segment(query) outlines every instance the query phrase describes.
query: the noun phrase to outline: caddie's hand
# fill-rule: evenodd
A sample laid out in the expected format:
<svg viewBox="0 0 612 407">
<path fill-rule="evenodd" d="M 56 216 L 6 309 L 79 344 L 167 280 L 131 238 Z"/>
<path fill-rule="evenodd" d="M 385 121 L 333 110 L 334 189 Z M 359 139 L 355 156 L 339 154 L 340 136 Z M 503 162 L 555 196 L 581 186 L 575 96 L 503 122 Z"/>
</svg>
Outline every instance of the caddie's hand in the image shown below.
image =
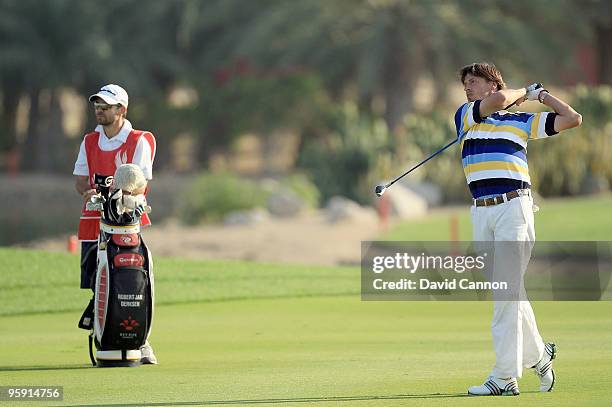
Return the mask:
<svg viewBox="0 0 612 407">
<path fill-rule="evenodd" d="M 84 200 L 85 203 L 89 202 L 92 196 L 97 195 L 97 191 L 94 189 L 90 189 L 83 192 L 82 196 Z"/>
<path fill-rule="evenodd" d="M 540 83 L 533 83 L 525 88 L 526 90 L 526 99 L 529 100 L 533 101 L 534 100 L 538 100 L 538 97 L 540 93 L 544 88 L 542 84 Z"/>
</svg>

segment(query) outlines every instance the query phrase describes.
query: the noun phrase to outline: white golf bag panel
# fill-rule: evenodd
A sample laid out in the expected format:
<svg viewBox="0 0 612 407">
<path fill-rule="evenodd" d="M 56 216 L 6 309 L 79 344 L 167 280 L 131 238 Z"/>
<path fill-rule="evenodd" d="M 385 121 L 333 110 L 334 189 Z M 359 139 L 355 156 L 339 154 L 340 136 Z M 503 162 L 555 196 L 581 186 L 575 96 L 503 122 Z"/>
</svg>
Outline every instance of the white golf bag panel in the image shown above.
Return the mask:
<svg viewBox="0 0 612 407">
<path fill-rule="evenodd" d="M 109 270 L 105 247 L 102 250 L 99 243 L 98 248 L 98 260 L 95 285 L 94 304 L 94 332 L 97 342 L 100 343 L 105 327 L 108 304 L 109 288 L 108 283 L 110 279 L 109 276 Z"/>
<path fill-rule="evenodd" d="M 153 323 L 154 318 L 155 300 L 154 274 L 154 267 L 153 258 L 152 254 L 146 245 L 142 241 L 142 244 L 145 249 L 147 254 L 148 264 L 148 273 L 149 279 L 151 300 L 150 305 L 150 314 L 149 321 L 148 332 L 146 340 L 148 340 L 149 335 L 151 334 Z"/>
<path fill-rule="evenodd" d="M 114 362 L 115 363 L 119 363 L 127 361 L 133 363 L 138 364 L 141 358 L 141 354 L 140 350 L 128 350 L 123 352 L 116 350 L 109 351 L 105 351 L 97 350 L 96 353 L 96 357 L 98 361 L 105 361 L 109 365 Z"/>
</svg>

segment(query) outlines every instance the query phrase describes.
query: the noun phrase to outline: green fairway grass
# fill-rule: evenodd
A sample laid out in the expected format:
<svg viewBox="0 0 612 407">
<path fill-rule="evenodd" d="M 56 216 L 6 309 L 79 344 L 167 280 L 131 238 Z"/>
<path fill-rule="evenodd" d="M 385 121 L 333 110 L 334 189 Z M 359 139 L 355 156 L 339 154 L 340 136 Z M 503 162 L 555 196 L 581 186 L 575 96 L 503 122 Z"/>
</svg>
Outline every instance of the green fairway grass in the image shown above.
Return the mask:
<svg viewBox="0 0 612 407">
<path fill-rule="evenodd" d="M 494 360 L 490 336 L 491 303 L 463 302 L 361 302 L 359 295 L 359 272 L 358 268 L 265 265 L 241 262 L 206 262 L 159 259 L 156 263 L 157 310 L 151 340 L 161 364 L 136 368 L 99 369 L 89 366 L 85 332 L 75 326 L 89 295 L 78 288 L 77 255 L 8 249 L 0 249 L 0 385 L 64 385 L 64 402 L 55 403 L 0 402 L 0 405 L 174 405 L 245 405 L 468 406 L 510 405 L 515 406 L 609 406 L 612 351 L 612 302 L 539 302 L 533 304 L 542 334 L 558 344 L 559 356 L 554 365 L 559 380 L 553 393 L 539 394 L 537 378 L 528 370 L 520 383 L 522 393 L 519 397 L 475 398 L 464 396 L 468 386 L 482 382 Z"/>
<path fill-rule="evenodd" d="M 219 302 L 231 300 L 257 298 L 299 297 L 315 295 L 320 296 L 359 293 L 360 282 L 358 269 L 329 267 L 288 266 L 269 264 L 260 264 L 236 261 L 187 261 L 170 258 L 154 259 L 156 303 L 160 305 L 199 302 Z M 91 291 L 78 289 L 79 272 L 77 256 L 63 253 L 37 252 L 20 249 L 0 249 L 0 264 L 4 266 L 0 270 L 0 316 L 46 312 L 72 311 L 83 307 L 91 296 Z"/>
<path fill-rule="evenodd" d="M 612 241 L 612 195 L 582 198 L 554 199 L 534 202 L 541 208 L 535 215 L 536 236 L 538 240 L 553 241 Z M 463 209 L 434 214 L 422 219 L 402 222 L 396 225 L 379 240 L 430 241 L 440 241 L 451 240 L 451 218 L 456 217 L 458 224 L 458 240 L 472 241 L 472 233 L 469 206 Z"/>
</svg>

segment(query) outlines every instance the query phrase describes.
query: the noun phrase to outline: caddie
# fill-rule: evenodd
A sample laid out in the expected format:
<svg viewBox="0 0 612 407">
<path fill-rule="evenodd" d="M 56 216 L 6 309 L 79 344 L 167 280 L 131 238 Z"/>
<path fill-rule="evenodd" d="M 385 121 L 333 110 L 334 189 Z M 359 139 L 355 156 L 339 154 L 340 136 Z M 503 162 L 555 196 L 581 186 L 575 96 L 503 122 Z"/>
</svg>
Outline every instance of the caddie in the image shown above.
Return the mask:
<svg viewBox="0 0 612 407">
<path fill-rule="evenodd" d="M 489 63 L 473 63 L 462 68 L 459 75 L 468 101 L 457 109 L 454 119 L 458 138 L 460 143 L 463 168 L 473 200 L 471 211 L 474 241 L 491 242 L 535 242 L 533 203 L 526 148 L 529 140 L 549 138 L 564 130 L 579 126 L 583 118 L 571 106 L 538 84 L 516 89 L 507 89 L 499 69 Z M 545 343 L 540 335 L 530 302 L 525 300 L 494 301 L 492 324 L 492 336 L 496 360 L 489 376 L 482 385 L 469 387 L 468 393 L 472 395 L 519 395 L 518 379 L 522 377 L 523 368 L 533 368 L 540 380 L 540 392 L 551 391 L 555 383 L 555 375 L 552 366 L 557 351 L 554 343 Z M 552 109 L 553 112 L 532 113 L 510 112 L 504 110 L 511 104 L 519 105 L 525 101 L 537 101 Z M 520 265 L 505 264 L 517 273 L 521 272 Z"/>
<path fill-rule="evenodd" d="M 109 176 L 114 175 L 117 168 L 123 164 L 132 163 L 139 166 L 147 181 L 152 179 L 152 170 L 156 149 L 156 141 L 152 132 L 134 129 L 127 117 L 129 98 L 127 92 L 120 86 L 109 83 L 88 98 L 94 109 L 97 126 L 94 131 L 85 135 L 80 147 L 73 173 L 76 177 L 76 189 L 83 199 L 83 207 L 78 229 L 78 238 L 81 242 L 81 279 L 80 288 L 85 289 L 92 289 L 96 270 L 97 242 L 99 232 L 100 212 L 86 210 L 85 204 L 96 192 L 94 181 L 94 174 Z M 141 350 L 143 358 L 142 363 L 156 364 L 157 360 L 148 342 Z M 148 226 L 151 222 L 146 212 L 141 219 L 141 226 Z M 146 193 L 146 186 L 136 193 Z"/>
</svg>

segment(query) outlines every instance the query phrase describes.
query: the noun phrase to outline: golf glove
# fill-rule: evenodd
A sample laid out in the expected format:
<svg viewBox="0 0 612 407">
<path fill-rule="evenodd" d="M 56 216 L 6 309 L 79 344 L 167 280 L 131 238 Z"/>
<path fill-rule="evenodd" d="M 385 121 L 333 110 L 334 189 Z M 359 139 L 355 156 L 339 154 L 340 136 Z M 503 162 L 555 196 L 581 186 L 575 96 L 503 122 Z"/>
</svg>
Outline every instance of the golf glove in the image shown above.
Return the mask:
<svg viewBox="0 0 612 407">
<path fill-rule="evenodd" d="M 533 101 L 534 100 L 538 100 L 538 97 L 541 91 L 545 90 L 544 89 L 543 85 L 540 83 L 534 83 L 526 87 L 526 99 L 529 100 Z"/>
</svg>

